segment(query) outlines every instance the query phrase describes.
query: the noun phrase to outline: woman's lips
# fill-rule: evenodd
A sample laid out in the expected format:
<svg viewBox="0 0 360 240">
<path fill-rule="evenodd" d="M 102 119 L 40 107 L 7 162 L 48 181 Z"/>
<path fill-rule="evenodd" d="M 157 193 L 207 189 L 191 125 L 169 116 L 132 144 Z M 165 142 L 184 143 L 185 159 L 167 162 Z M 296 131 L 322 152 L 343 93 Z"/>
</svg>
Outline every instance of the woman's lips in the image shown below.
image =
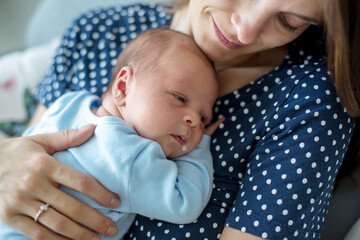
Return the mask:
<svg viewBox="0 0 360 240">
<path fill-rule="evenodd" d="M 227 48 L 230 49 L 236 49 L 241 47 L 241 45 L 236 44 L 230 41 L 225 37 L 217 26 L 214 20 L 212 18 L 215 31 L 216 36 L 221 44 Z"/>
</svg>

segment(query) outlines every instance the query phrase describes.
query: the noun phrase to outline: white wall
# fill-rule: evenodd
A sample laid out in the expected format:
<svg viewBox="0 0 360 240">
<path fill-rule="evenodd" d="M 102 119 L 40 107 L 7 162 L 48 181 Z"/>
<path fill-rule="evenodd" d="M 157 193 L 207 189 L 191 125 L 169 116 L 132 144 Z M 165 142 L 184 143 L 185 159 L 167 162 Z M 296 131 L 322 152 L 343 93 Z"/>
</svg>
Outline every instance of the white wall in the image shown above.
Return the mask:
<svg viewBox="0 0 360 240">
<path fill-rule="evenodd" d="M 25 48 L 25 37 L 27 25 L 29 19 L 32 13 L 38 4 L 41 0 L 0 0 L 0 55 L 10 52 L 14 50 L 21 50 Z"/>
</svg>

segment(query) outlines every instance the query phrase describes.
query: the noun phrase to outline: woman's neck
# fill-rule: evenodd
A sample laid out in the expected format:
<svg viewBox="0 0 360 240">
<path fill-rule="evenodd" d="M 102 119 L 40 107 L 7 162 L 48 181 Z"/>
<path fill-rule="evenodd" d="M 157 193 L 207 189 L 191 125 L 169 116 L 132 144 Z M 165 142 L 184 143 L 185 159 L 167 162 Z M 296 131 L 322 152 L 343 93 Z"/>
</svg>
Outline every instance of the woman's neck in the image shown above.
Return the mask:
<svg viewBox="0 0 360 240">
<path fill-rule="evenodd" d="M 288 46 L 281 46 L 279 47 L 270 49 L 260 52 L 253 53 L 236 58 L 221 62 L 214 62 L 215 68 L 218 73 L 226 69 L 231 68 L 262 68 L 271 69 L 281 64 L 285 57 L 288 52 Z"/>
<path fill-rule="evenodd" d="M 176 11 L 173 17 L 170 25 L 170 29 L 176 30 L 192 36 L 191 24 L 190 23 L 191 21 L 189 13 L 188 8 L 189 7 L 185 6 Z"/>
<path fill-rule="evenodd" d="M 219 97 L 223 96 L 233 91 L 241 88 L 245 86 L 258 79 L 264 75 L 269 72 L 275 67 L 282 63 L 288 51 L 287 47 L 283 47 L 279 48 L 273 49 L 255 55 L 251 58 L 249 57 L 247 61 L 238 63 L 234 62 L 230 62 L 225 64 L 215 64 L 217 74 L 217 78 L 219 83 Z"/>
</svg>

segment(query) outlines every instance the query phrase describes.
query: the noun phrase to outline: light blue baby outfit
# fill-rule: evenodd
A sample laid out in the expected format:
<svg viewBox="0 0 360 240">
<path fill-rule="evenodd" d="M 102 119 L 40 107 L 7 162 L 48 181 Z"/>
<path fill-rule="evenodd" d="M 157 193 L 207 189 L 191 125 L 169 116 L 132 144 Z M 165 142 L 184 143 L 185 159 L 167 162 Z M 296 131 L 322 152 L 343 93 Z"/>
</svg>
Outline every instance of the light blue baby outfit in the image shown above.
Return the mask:
<svg viewBox="0 0 360 240">
<path fill-rule="evenodd" d="M 25 135 L 54 132 L 60 130 L 74 128 L 79 128 L 89 123 L 93 123 L 97 125 L 94 136 L 87 142 L 80 146 L 56 153 L 53 156 L 65 164 L 82 171 L 94 177 L 111 191 L 119 195 L 121 202 L 120 206 L 115 209 L 106 208 L 83 194 L 66 187 L 62 186 L 60 188 L 79 199 L 113 220 L 119 229 L 118 235 L 113 238 L 102 237 L 106 239 L 119 239 L 125 234 L 132 223 L 137 213 L 153 218 L 180 224 L 190 223 L 199 216 L 209 200 L 212 188 L 212 176 L 213 170 L 212 159 L 209 149 L 210 137 L 205 135 L 197 148 L 184 156 L 169 161 L 164 154 L 161 147 L 157 142 L 140 137 L 129 125 L 119 118 L 109 116 L 99 117 L 93 114 L 91 110 L 91 103 L 100 99 L 96 96 L 83 91 L 67 93 L 57 100 L 48 110 L 40 122 L 26 131 Z M 12 229 L 4 225 L 0 226 L 0 239 L 27 239 Z"/>
</svg>

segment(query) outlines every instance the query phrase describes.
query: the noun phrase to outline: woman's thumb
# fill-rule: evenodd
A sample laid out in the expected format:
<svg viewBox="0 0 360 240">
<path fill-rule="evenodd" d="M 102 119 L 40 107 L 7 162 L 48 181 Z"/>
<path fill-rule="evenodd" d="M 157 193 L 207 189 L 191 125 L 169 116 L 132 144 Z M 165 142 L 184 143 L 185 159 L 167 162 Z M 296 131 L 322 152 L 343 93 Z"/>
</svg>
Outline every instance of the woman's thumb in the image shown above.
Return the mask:
<svg viewBox="0 0 360 240">
<path fill-rule="evenodd" d="M 79 129 L 70 129 L 59 131 L 54 133 L 34 135 L 29 137 L 37 143 L 41 145 L 46 151 L 47 153 L 52 154 L 58 151 L 64 150 L 69 148 L 78 146 L 84 143 L 92 137 L 94 133 L 95 128 L 95 124 L 89 124 Z"/>
</svg>

